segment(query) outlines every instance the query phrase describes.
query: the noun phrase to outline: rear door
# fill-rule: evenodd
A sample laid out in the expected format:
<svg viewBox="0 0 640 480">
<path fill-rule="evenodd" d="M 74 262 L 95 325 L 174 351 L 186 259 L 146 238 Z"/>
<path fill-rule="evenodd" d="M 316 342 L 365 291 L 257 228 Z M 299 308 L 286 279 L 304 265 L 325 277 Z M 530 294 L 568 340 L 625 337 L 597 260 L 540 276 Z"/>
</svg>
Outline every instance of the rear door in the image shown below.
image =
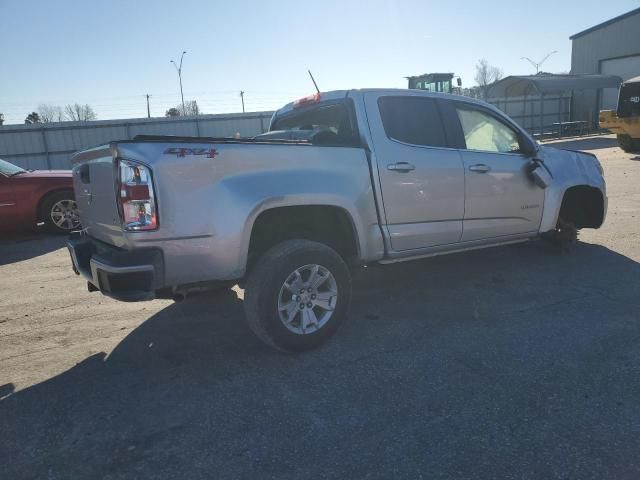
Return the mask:
<svg viewBox="0 0 640 480">
<path fill-rule="evenodd" d="M 370 92 L 365 94 L 365 103 L 374 145 L 380 178 L 385 217 L 393 251 L 404 251 L 460 242 L 464 210 L 464 173 L 460 152 L 449 148 L 437 100 L 424 94 L 408 95 L 389 95 Z"/>
<path fill-rule="evenodd" d="M 490 109 L 474 104 L 458 101 L 447 101 L 443 108 L 454 110 L 449 117 L 454 120 L 453 130 L 458 130 L 463 144 L 461 150 L 465 179 L 465 208 L 462 241 L 469 241 L 498 238 L 506 236 L 537 232 L 541 221 L 544 199 L 544 190 L 533 183 L 530 179 L 526 169 L 532 159 L 520 152 L 520 133 L 515 126 Z"/>
</svg>

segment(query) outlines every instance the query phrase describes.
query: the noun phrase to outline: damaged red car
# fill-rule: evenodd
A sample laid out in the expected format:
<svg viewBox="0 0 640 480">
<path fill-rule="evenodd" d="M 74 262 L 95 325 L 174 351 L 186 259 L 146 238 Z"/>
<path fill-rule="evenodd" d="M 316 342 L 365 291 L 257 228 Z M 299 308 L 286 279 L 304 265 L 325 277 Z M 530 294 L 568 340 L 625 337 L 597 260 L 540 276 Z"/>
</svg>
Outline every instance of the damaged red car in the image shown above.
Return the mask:
<svg viewBox="0 0 640 480">
<path fill-rule="evenodd" d="M 79 217 L 73 191 L 71 171 L 65 170 L 27 170 L 0 159 L 0 233 L 34 229 L 41 223 L 51 232 L 60 233 L 67 233 L 79 227 Z"/>
</svg>

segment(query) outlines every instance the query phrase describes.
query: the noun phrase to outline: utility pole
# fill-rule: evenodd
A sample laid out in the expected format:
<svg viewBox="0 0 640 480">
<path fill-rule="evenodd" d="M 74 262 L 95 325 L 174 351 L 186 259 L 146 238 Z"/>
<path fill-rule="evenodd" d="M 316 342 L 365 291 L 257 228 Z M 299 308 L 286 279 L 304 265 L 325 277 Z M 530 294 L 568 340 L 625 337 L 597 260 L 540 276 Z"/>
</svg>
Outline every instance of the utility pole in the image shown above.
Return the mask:
<svg viewBox="0 0 640 480">
<path fill-rule="evenodd" d="M 556 51 L 551 51 L 553 52 L 548 53 L 544 58 L 537 62 L 534 61 L 527 57 L 521 57 L 521 60 L 525 60 L 530 63 L 530 64 L 536 68 L 536 73 L 537 75 L 540 71 L 541 67 L 548 58 L 552 55 L 559 52 Z"/>
<path fill-rule="evenodd" d="M 244 91 L 240 91 L 240 95 L 242 104 L 242 112 L 245 113 L 244 95 L 245 92 Z"/>
<path fill-rule="evenodd" d="M 150 96 L 151 95 L 147 94 L 146 95 L 147 108 L 148 118 L 151 118 L 150 113 L 150 106 L 149 102 Z"/>
<path fill-rule="evenodd" d="M 183 116 L 187 115 L 186 114 L 183 92 L 182 82 L 182 78 L 181 76 L 183 59 L 184 55 L 188 52 L 184 51 L 183 50 L 180 60 L 179 67 L 174 60 L 170 60 L 170 63 L 172 63 L 176 69 L 178 74 L 181 97 L 182 103 Z"/>
</svg>

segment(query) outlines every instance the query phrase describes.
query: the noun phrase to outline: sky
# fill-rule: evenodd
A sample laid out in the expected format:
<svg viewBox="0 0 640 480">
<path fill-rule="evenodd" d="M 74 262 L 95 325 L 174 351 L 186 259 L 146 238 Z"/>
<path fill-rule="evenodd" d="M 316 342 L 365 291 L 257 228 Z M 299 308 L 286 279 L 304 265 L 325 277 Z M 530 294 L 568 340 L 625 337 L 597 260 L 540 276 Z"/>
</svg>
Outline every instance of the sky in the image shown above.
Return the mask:
<svg viewBox="0 0 640 480">
<path fill-rule="evenodd" d="M 463 86 L 472 86 L 476 63 L 483 58 L 502 69 L 505 75 L 536 73 L 521 57 L 537 60 L 557 49 L 542 67 L 546 71 L 567 73 L 570 69 L 571 43 L 568 36 L 640 6 L 640 0 L 450 0 L 269 1 L 141 0 L 0 0 L 0 112 L 5 114 L 5 124 L 23 123 L 25 117 L 42 103 L 62 105 L 75 102 L 92 105 L 99 119 L 146 117 L 146 93 L 150 94 L 151 116 L 162 116 L 167 109 L 180 103 L 177 73 L 169 61 L 178 58 L 184 49 L 183 80 L 185 100 L 196 100 L 204 113 L 241 112 L 240 91 L 244 90 L 247 111 L 271 110 L 314 91 L 306 69 L 312 70 L 321 90 L 378 87 L 407 88 L 405 76 L 431 72 L 453 72 L 462 78 Z"/>
</svg>

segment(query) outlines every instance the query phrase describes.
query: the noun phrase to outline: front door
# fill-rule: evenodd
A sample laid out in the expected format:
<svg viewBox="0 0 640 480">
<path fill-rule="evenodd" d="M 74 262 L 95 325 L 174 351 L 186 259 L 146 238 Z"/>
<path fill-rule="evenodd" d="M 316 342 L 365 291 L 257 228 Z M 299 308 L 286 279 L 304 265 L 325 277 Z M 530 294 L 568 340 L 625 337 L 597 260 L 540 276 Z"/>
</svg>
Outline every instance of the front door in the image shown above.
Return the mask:
<svg viewBox="0 0 640 480">
<path fill-rule="evenodd" d="M 15 197 L 15 193 L 12 184 L 12 180 L 8 177 L 0 173 L 0 231 L 6 231 L 15 228 L 15 223 L 17 219 L 17 207 Z"/>
<path fill-rule="evenodd" d="M 516 129 L 498 116 L 495 112 L 463 102 L 455 102 L 455 107 L 464 137 L 465 148 L 461 150 L 465 174 L 465 208 L 462 241 L 470 241 L 537 232 L 541 221 L 544 199 L 544 190 L 533 183 L 526 169 L 532 159 L 520 152 L 520 135 Z"/>
<path fill-rule="evenodd" d="M 385 216 L 392 249 L 396 251 L 404 251 L 454 243 L 460 241 L 464 211 L 464 173 L 460 151 L 449 149 L 437 100 L 423 94 L 397 96 L 367 93 L 365 100 L 379 171 Z"/>
</svg>

